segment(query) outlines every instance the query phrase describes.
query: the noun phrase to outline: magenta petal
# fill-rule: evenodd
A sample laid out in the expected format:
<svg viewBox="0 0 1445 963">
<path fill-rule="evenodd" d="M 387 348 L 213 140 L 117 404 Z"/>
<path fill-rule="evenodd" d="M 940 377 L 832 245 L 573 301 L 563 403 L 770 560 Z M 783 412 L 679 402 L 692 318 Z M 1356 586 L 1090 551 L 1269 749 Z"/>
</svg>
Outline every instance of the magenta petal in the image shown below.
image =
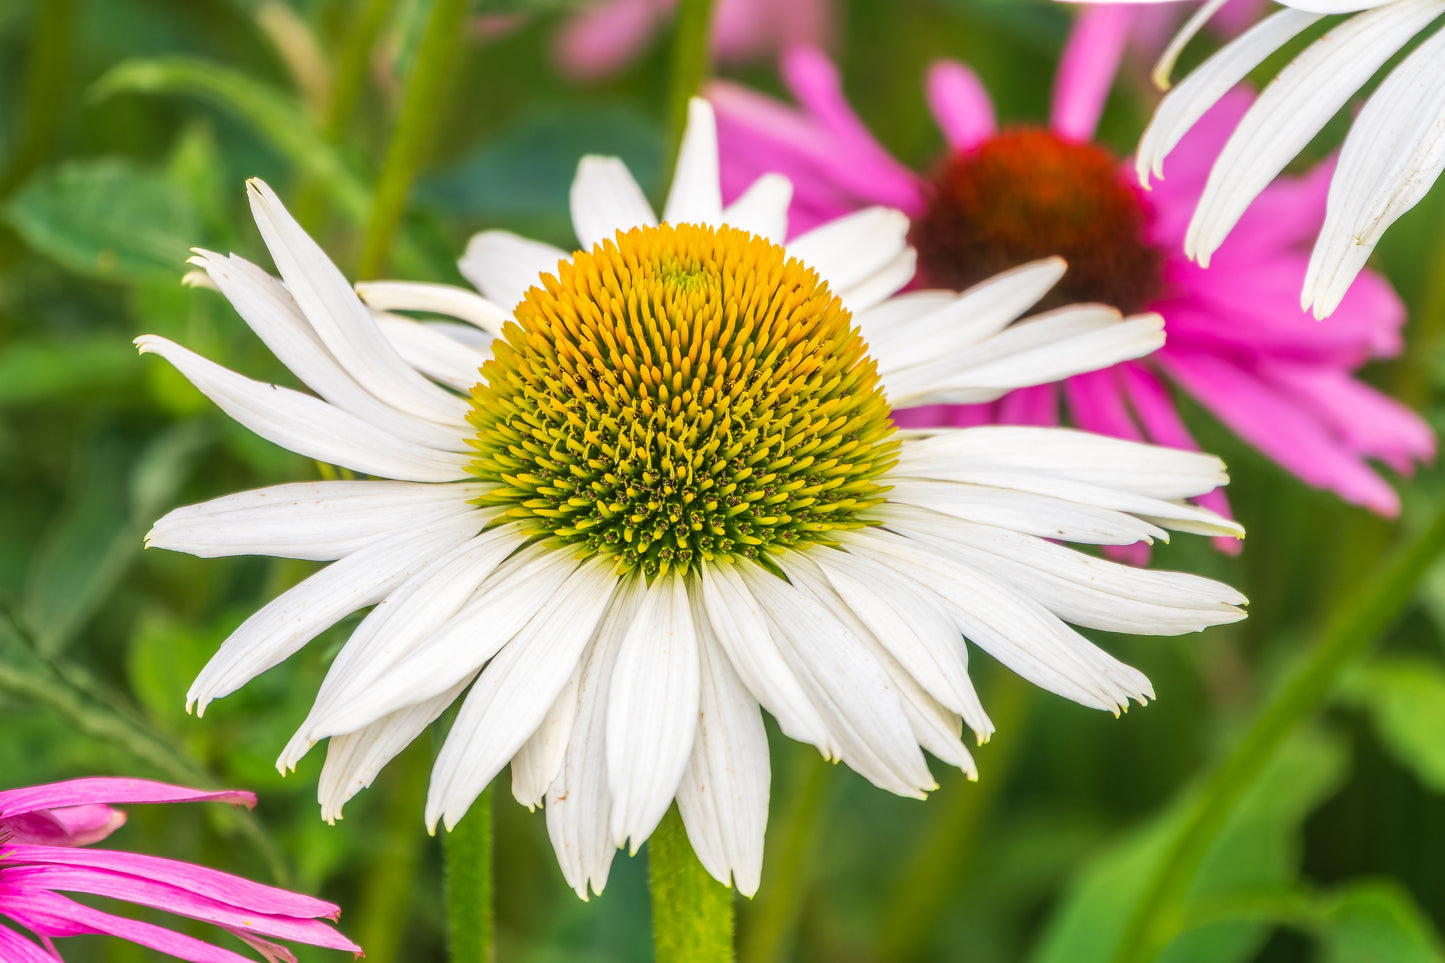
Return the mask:
<svg viewBox="0 0 1445 963">
<path fill-rule="evenodd" d="M 1064 138 L 1079 141 L 1092 140 L 1114 79 L 1136 12 L 1127 4 L 1099 4 L 1088 7 L 1078 17 L 1062 55 L 1055 77 L 1051 116 L 1053 129 Z"/>
<path fill-rule="evenodd" d="M 665 0 L 610 0 L 579 11 L 565 22 L 555 42 L 554 58 L 563 74 L 577 80 L 589 80 L 604 77 L 620 69 L 644 49 L 672 4 Z"/>
<path fill-rule="evenodd" d="M 359 952 L 359 948 L 331 926 L 318 920 L 254 912 L 231 904 L 200 896 L 176 886 L 141 877 L 95 869 L 33 865 L 9 867 L 5 875 L 7 884 L 102 896 L 160 909 L 175 914 L 276 938 L 330 948 Z"/>
<path fill-rule="evenodd" d="M 935 404 L 893 411 L 891 416 L 897 427 L 923 429 L 941 427 L 973 427 L 994 423 L 990 404 L 966 405 L 955 405 Z"/>
<path fill-rule="evenodd" d="M 1003 424 L 1048 427 L 1057 426 L 1059 422 L 1058 395 L 1055 383 L 1016 389 L 995 403 L 996 407 L 994 421 Z"/>
<path fill-rule="evenodd" d="M 339 907 L 316 898 L 257 883 L 235 876 L 193 864 L 146 855 L 105 850 L 72 849 L 21 845 L 10 848 L 7 858 L 10 862 L 22 864 L 84 867 L 141 877 L 179 887 L 189 892 L 254 912 L 299 918 L 336 918 L 340 912 Z"/>
<path fill-rule="evenodd" d="M 30 812 L 7 818 L 0 818 L 0 832 L 8 832 L 12 842 L 56 846 L 84 846 L 104 839 L 126 822 L 126 813 L 104 805 L 87 805 Z"/>
<path fill-rule="evenodd" d="M 948 144 L 956 150 L 967 150 L 990 138 L 996 131 L 996 121 L 991 99 L 977 76 L 968 67 L 953 61 L 940 61 L 929 68 L 926 81 L 927 98 L 932 113 Z"/>
<path fill-rule="evenodd" d="M 1066 396 L 1074 423 L 1085 430 L 1130 440 L 1143 440 L 1143 435 L 1125 404 L 1122 384 L 1115 370 L 1111 368 L 1070 377 L 1064 384 Z"/>
<path fill-rule="evenodd" d="M 1399 498 L 1390 486 L 1326 429 L 1315 412 L 1275 389 L 1252 373 L 1223 358 L 1196 352 L 1174 352 L 1167 346 L 1154 356 L 1159 365 L 1236 433 L 1306 483 L 1331 490 L 1350 501 L 1389 517 L 1399 512 Z"/>
<path fill-rule="evenodd" d="M 206 791 L 145 780 L 105 777 L 91 777 L 0 792 L 0 815 L 7 818 L 38 810 L 97 804 L 139 804 L 208 801 L 222 801 L 253 808 L 257 801 L 253 793 L 234 790 Z"/>
<path fill-rule="evenodd" d="M 241 955 L 159 926 L 108 914 L 53 893 L 18 889 L 6 889 L 4 897 L 7 914 L 35 932 L 59 938 L 90 933 L 112 935 L 192 963 L 253 963 Z"/>
<path fill-rule="evenodd" d="M 41 947 L 5 926 L 0 925 L 0 958 L 9 963 L 57 963 L 61 959 Z"/>
</svg>

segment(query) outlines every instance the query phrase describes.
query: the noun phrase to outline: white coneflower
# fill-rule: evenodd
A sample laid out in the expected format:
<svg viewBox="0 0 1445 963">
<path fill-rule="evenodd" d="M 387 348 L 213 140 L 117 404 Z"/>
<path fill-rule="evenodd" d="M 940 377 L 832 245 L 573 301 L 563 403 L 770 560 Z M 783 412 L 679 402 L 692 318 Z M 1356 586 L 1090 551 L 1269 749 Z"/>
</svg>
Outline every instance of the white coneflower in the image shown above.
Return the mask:
<svg viewBox="0 0 1445 963">
<path fill-rule="evenodd" d="M 425 324 L 368 308 L 261 182 L 250 182 L 252 209 L 285 284 L 238 257 L 199 253 L 195 261 L 313 395 L 247 379 L 157 336 L 141 338 L 242 424 L 297 453 L 391 481 L 308 482 L 243 493 L 173 512 L 155 525 L 148 544 L 202 555 L 263 554 L 334 562 L 251 617 L 222 647 L 188 695 L 201 709 L 291 654 L 347 613 L 375 605 L 337 656 L 312 709 L 279 762 L 289 768 L 318 740 L 331 738 L 319 796 L 328 819 L 457 698 L 464 700 L 434 768 L 425 817 L 450 827 L 509 762 L 517 799 L 542 805 L 565 876 L 581 895 L 603 889 L 616 847 L 646 839 L 675 798 L 702 865 L 750 895 L 759 883 L 770 768 L 760 705 L 785 731 L 895 793 L 920 796 L 934 786 L 923 751 L 973 774 L 962 725 L 984 738 L 992 729 L 967 676 L 964 635 L 1031 681 L 1089 706 L 1116 711 L 1152 696 L 1148 681 L 1064 624 L 1165 635 L 1242 618 L 1236 591 L 1191 575 L 1137 570 L 1069 550 L 1056 542 L 1130 543 L 1176 530 L 1239 534 L 1237 526 L 1184 501 L 1226 480 L 1218 459 L 1061 430 L 1005 428 L 898 432 L 888 402 L 974 401 L 1148 352 L 1160 341 L 1158 318 L 1123 320 L 1109 308 L 1076 305 L 1012 324 L 1059 279 L 1061 262 L 1032 264 L 961 293 L 918 292 L 889 299 L 913 271 L 901 213 L 868 210 L 781 246 L 789 184 L 771 176 L 726 211 L 720 204 L 712 112 L 696 101 L 662 225 L 618 161 L 585 159 L 572 194 L 582 249 L 572 254 L 497 232 L 474 241 L 465 266 L 489 297 L 435 285 L 375 284 L 365 289 L 374 306 L 445 313 L 471 324 Z"/>
<path fill-rule="evenodd" d="M 1190 129 L 1230 90 L 1271 55 L 1328 14 L 1352 14 L 1308 46 L 1278 73 L 1240 122 L 1214 165 L 1186 237 L 1186 253 L 1205 265 L 1259 194 L 1373 76 L 1445 14 L 1445 0 L 1275 0 L 1284 7 L 1208 58 L 1163 99 L 1139 146 L 1137 161 L 1141 181 L 1164 176 L 1164 159 Z M 1388 227 L 1423 198 L 1445 168 L 1445 30 L 1436 30 L 1389 71 L 1352 123 L 1330 186 L 1327 216 L 1313 249 L 1300 304 L 1320 318 L 1333 313 Z M 1160 83 L 1165 81 L 1174 56 L 1223 0 L 1208 0 L 1175 41 L 1160 68 Z"/>
</svg>

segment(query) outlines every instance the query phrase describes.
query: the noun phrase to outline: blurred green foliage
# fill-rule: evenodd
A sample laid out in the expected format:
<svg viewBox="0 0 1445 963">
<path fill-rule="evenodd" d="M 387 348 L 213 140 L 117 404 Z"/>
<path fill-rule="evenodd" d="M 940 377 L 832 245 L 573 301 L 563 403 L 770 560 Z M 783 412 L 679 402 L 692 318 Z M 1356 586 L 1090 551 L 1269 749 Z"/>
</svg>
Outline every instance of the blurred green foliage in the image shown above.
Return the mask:
<svg viewBox="0 0 1445 963">
<path fill-rule="evenodd" d="M 232 628 L 315 566 L 263 558 L 201 560 L 141 550 L 146 525 L 172 506 L 250 487 L 315 476 L 316 466 L 258 440 L 213 409 L 168 367 L 136 358 L 129 340 L 145 331 L 166 334 L 255 377 L 287 376 L 216 294 L 180 285 L 192 245 L 266 259 L 244 205 L 243 179 L 265 176 L 348 271 L 352 271 L 405 78 L 423 33 L 429 0 L 14 0 L 0 4 L 0 734 L 0 786 L 111 772 L 255 789 L 262 801 L 253 817 L 209 807 L 137 808 L 113 845 L 186 858 L 319 893 L 344 906 L 344 927 L 380 962 L 442 960 L 445 939 L 439 842 L 424 833 L 420 809 L 433 745 L 425 738 L 391 765 L 334 828 L 321 823 L 314 800 L 318 752 L 283 780 L 271 762 L 301 719 L 352 618 L 197 719 L 183 711 L 188 683 Z M 1283 672 L 1309 649 L 1337 596 L 1371 576 L 1397 528 L 1302 487 L 1195 411 L 1186 411 L 1201 441 L 1232 465 L 1231 498 L 1251 537 L 1237 561 L 1187 537 L 1156 552 L 1159 563 L 1224 578 L 1252 597 L 1250 621 L 1193 638 L 1104 642 L 1154 679 L 1160 702 L 1117 721 L 1020 686 L 975 652 L 979 690 L 1006 726 L 978 753 L 981 785 L 948 773 L 928 804 L 891 797 L 778 737 L 766 876 L 759 899 L 738 909 L 744 962 L 913 960 L 1106 962 L 1201 774 L 1239 735 Z M 1335 963 L 1440 961 L 1445 903 L 1445 567 L 1323 714 L 1290 739 L 1217 837 L 1182 906 L 1167 963 L 1313 959 Z M 585 88 L 562 81 L 549 56 L 564 0 L 477 4 L 464 35 L 390 265 L 403 276 L 458 280 L 453 260 L 473 230 L 501 226 L 567 244 L 566 187 L 583 152 L 620 154 L 655 198 L 663 191 L 666 48 L 661 40 L 622 76 Z M 1068 15 L 1061 7 L 1021 0 L 855 0 L 843 4 L 840 57 L 850 96 L 878 135 L 905 161 L 925 167 L 942 147 L 921 95 L 922 72 L 938 56 L 968 60 L 989 84 L 1005 121 L 1041 119 Z M 506 800 L 505 776 L 496 802 L 498 958 L 508 961 L 628 961 L 650 958 L 643 859 L 619 856 L 605 896 L 583 904 L 561 882 L 541 819 Z M 1387 235 L 1377 260 L 1418 315 L 1441 310 L 1444 199 L 1438 191 Z M 1445 370 L 1434 344 L 1413 344 L 1411 357 L 1371 375 L 1428 406 Z M 1110 104 L 1103 132 L 1124 153 L 1150 108 L 1135 70 Z M 1405 485 L 1404 530 L 1442 501 L 1442 478 L 1433 469 Z M 145 959 L 125 944 L 87 937 L 66 942 L 71 963 Z M 749 83 L 777 92 L 777 76 L 766 63 L 735 72 Z M 481 29 L 482 13 L 521 13 L 505 32 Z"/>
</svg>

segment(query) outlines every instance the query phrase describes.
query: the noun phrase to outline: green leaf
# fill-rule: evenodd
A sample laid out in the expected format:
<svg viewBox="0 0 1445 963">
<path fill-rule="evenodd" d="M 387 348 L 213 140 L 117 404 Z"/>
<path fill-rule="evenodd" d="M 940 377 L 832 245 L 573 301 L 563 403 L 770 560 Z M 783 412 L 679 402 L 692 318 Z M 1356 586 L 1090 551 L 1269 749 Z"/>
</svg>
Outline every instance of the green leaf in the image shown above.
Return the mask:
<svg viewBox="0 0 1445 963">
<path fill-rule="evenodd" d="M 1318 934 L 1323 952 L 1322 963 L 1441 963 L 1445 956 L 1439 937 L 1429 920 L 1408 892 L 1392 881 L 1372 881 L 1353 885 L 1331 900 L 1323 912 Z"/>
<path fill-rule="evenodd" d="M 1346 756 L 1341 744 L 1320 735 L 1305 733 L 1293 739 L 1251 790 L 1220 835 L 1190 889 L 1186 912 L 1201 904 L 1214 904 L 1229 894 L 1275 888 L 1292 880 L 1297 872 L 1300 827 L 1308 813 L 1333 791 L 1344 773 Z M 1032 961 L 1038 963 L 1109 963 L 1115 956 L 1124 928 L 1186 810 L 1191 797 L 1184 797 L 1159 818 L 1102 853 L 1078 879 L 1050 921 Z M 1181 934 L 1160 956 L 1160 961 L 1214 963 L 1249 959 L 1266 934 L 1265 927 L 1242 912 L 1240 918 L 1219 920 Z"/>
<path fill-rule="evenodd" d="M 1341 698 L 1363 708 L 1368 714 L 1382 743 L 1428 787 L 1445 793 L 1445 668 L 1437 661 L 1420 658 L 1382 657 L 1372 661 L 1346 680 L 1341 689 Z"/>
<path fill-rule="evenodd" d="M 95 83 L 90 94 L 99 101 L 123 92 L 180 94 L 198 97 L 234 114 L 269 142 L 271 146 L 320 184 L 347 216 L 356 221 L 365 217 L 370 207 L 370 191 L 326 138 L 299 101 L 286 93 L 212 62 L 182 57 L 128 60 L 112 68 Z"/>
<path fill-rule="evenodd" d="M 198 217 L 188 198 L 160 175 L 148 172 L 119 159 L 69 162 L 31 179 L 4 209 L 4 216 L 29 245 L 73 271 L 98 279 L 136 283 L 177 283 L 183 274 L 190 247 L 198 238 Z"/>
</svg>

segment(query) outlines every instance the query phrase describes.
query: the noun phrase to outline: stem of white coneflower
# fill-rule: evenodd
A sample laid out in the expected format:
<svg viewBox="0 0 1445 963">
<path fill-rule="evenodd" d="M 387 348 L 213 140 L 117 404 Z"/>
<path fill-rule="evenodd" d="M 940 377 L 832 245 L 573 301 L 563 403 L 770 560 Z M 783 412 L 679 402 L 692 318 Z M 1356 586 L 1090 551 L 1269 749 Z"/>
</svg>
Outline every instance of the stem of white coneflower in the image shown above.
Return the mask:
<svg viewBox="0 0 1445 963">
<path fill-rule="evenodd" d="M 1203 789 L 1147 885 L 1123 936 L 1115 960 L 1119 963 L 1140 963 L 1154 959 L 1176 932 L 1184 895 L 1218 834 L 1241 799 L 1291 733 L 1323 703 L 1344 671 L 1400 616 L 1422 577 L 1445 551 L 1445 511 L 1439 509 L 1424 530 L 1394 554 L 1371 581 L 1337 605 L 1326 622 L 1323 637 L 1265 707 L 1242 738 L 1207 778 Z"/>
<path fill-rule="evenodd" d="M 713 879 L 696 859 L 678 810 L 673 806 L 648 841 L 649 878 L 652 900 L 655 963 L 730 963 L 734 959 L 732 890 Z"/>
<path fill-rule="evenodd" d="M 493 844 L 492 793 L 490 788 L 481 794 L 462 820 L 443 838 L 446 869 L 446 895 L 451 963 L 495 963 L 493 900 Z"/>
</svg>

